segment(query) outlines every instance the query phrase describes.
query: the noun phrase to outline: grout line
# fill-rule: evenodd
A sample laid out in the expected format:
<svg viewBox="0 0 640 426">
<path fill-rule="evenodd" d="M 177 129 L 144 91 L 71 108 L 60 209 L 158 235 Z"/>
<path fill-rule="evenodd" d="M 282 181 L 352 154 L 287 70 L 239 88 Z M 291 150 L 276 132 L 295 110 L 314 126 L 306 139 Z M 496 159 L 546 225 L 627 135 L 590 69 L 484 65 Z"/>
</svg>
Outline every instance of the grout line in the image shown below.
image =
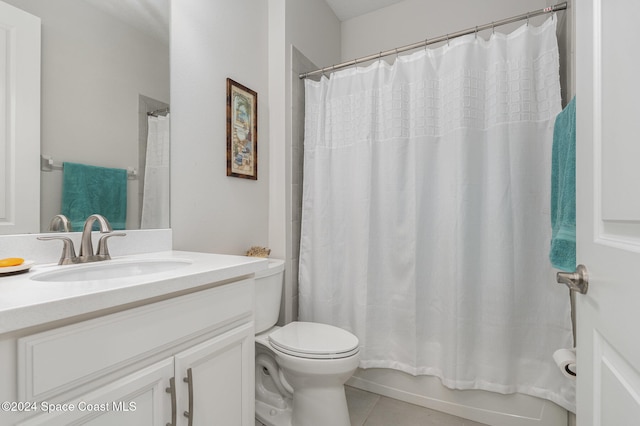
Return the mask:
<svg viewBox="0 0 640 426">
<path fill-rule="evenodd" d="M 378 394 L 376 401 L 371 407 L 370 409 L 367 413 L 362 424 L 362 426 L 366 426 L 367 422 L 368 422 L 369 418 L 374 410 L 376 406 L 380 401 L 381 398 Z"/>
<path fill-rule="evenodd" d="M 375 396 L 375 401 L 371 406 L 364 414 L 362 422 L 356 425 L 351 425 L 354 426 L 365 426 L 375 408 L 379 401 L 380 401 L 381 397 L 380 395 L 372 392 L 366 391 L 357 388 L 353 388 L 370 394 Z"/>
</svg>

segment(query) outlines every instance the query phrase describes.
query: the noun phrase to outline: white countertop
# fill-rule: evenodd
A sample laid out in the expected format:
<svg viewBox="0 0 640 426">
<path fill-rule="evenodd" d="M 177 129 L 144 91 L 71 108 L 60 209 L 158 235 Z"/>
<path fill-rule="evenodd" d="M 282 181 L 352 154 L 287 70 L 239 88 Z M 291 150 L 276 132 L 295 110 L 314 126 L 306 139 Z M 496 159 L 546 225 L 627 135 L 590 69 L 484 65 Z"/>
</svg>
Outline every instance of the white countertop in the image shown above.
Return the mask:
<svg viewBox="0 0 640 426">
<path fill-rule="evenodd" d="M 267 268 L 268 260 L 261 258 L 178 251 L 165 251 L 118 257 L 114 256 L 113 261 L 123 260 L 148 259 L 177 260 L 186 259 L 192 262 L 188 265 L 164 272 L 119 278 L 69 282 L 47 282 L 31 280 L 31 277 L 42 272 L 64 268 L 74 268 L 82 265 L 58 266 L 54 264 L 36 264 L 27 272 L 14 275 L 0 275 L 0 335 L 9 332 L 46 323 L 170 294 L 189 290 L 205 285 L 257 272 Z M 103 264 L 110 261 L 94 263 Z"/>
</svg>

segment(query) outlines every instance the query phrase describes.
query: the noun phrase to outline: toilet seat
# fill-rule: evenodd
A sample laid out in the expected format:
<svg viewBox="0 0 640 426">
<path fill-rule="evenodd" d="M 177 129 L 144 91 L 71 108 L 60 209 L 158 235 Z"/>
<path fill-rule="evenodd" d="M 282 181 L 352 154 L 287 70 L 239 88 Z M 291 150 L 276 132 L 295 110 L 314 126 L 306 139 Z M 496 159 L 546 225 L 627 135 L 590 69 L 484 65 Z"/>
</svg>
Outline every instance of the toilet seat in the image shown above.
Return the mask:
<svg viewBox="0 0 640 426">
<path fill-rule="evenodd" d="M 270 333 L 268 338 L 271 346 L 274 350 L 296 357 L 315 359 L 334 359 L 350 357 L 359 352 L 359 342 L 356 336 L 346 330 L 326 324 L 303 322 L 293 322 Z"/>
</svg>

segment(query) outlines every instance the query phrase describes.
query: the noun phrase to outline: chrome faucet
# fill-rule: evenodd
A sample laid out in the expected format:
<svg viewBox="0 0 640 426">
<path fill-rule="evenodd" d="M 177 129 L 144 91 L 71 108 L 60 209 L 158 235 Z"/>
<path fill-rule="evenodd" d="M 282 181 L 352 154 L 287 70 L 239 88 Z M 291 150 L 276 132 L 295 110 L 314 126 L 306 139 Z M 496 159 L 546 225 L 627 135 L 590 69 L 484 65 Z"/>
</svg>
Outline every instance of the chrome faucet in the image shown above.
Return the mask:
<svg viewBox="0 0 640 426">
<path fill-rule="evenodd" d="M 92 230 L 94 222 L 98 221 L 100 228 L 100 233 L 108 233 L 112 232 L 112 228 L 107 219 L 98 214 L 93 214 L 87 218 L 84 224 L 81 241 L 79 256 L 80 258 L 84 258 L 94 256 L 92 240 Z"/>
<path fill-rule="evenodd" d="M 56 232 L 71 232 L 71 223 L 65 215 L 59 214 L 54 216 L 50 222 L 49 227 L 49 231 Z"/>
<path fill-rule="evenodd" d="M 78 256 L 76 256 L 73 242 L 70 238 L 61 236 L 46 236 L 38 237 L 39 240 L 51 240 L 58 239 L 63 241 L 63 252 L 58 264 L 61 265 L 84 263 L 106 260 L 111 259 L 107 245 L 107 239 L 113 236 L 124 236 L 127 234 L 121 232 L 117 233 L 112 232 L 112 228 L 107 219 L 101 215 L 97 214 L 93 214 L 87 218 L 84 224 L 81 240 L 80 251 Z M 106 234 L 100 237 L 98 245 L 98 251 L 94 254 L 92 239 L 92 232 L 93 224 L 97 221 L 100 226 L 100 233 Z"/>
<path fill-rule="evenodd" d="M 108 249 L 106 240 L 110 237 L 115 236 L 125 236 L 125 233 L 113 233 L 112 228 L 107 219 L 101 215 L 97 214 L 93 214 L 86 219 L 82 234 L 79 255 L 80 263 L 107 260 L 111 258 Z M 105 234 L 100 238 L 98 246 L 98 252 L 94 254 L 91 235 L 94 221 L 98 221 L 100 228 L 100 233 Z"/>
</svg>

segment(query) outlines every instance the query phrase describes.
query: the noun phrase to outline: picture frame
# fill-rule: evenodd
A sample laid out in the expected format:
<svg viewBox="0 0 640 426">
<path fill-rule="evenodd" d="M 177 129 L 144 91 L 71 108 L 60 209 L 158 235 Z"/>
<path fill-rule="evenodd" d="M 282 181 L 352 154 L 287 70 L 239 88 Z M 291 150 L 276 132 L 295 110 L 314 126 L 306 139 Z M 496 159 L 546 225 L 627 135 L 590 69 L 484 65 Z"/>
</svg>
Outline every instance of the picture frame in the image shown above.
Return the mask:
<svg viewBox="0 0 640 426">
<path fill-rule="evenodd" d="M 257 171 L 258 165 L 258 147 L 257 108 L 258 96 L 256 92 L 227 77 L 227 176 L 256 180 L 258 179 Z"/>
</svg>

